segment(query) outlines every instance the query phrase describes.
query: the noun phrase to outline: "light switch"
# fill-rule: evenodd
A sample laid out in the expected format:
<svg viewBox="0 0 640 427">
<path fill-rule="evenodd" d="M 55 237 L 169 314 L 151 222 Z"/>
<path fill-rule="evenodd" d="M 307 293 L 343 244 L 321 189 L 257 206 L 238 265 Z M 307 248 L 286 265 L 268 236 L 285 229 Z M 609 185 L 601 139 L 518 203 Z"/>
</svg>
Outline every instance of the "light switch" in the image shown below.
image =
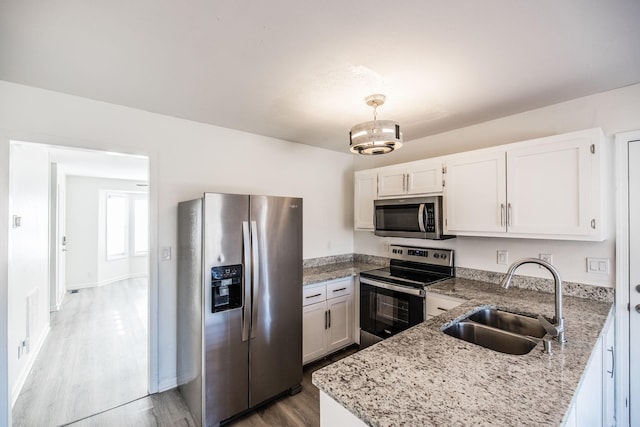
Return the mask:
<svg viewBox="0 0 640 427">
<path fill-rule="evenodd" d="M 595 258 L 587 257 L 587 272 L 592 273 L 605 274 L 609 274 L 609 258 Z"/>
<path fill-rule="evenodd" d="M 170 261 L 172 257 L 171 252 L 171 246 L 165 246 L 161 247 L 161 260 L 164 261 Z"/>
<path fill-rule="evenodd" d="M 503 265 L 507 265 L 508 261 L 508 251 L 504 250 L 498 250 L 497 253 L 497 264 Z"/>
</svg>

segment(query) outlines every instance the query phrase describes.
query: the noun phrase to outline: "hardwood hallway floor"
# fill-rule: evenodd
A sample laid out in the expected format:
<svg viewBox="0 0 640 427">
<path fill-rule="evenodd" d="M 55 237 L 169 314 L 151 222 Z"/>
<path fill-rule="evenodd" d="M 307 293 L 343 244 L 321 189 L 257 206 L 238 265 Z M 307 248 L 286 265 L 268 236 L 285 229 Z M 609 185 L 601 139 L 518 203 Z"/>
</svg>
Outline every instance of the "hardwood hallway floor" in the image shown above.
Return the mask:
<svg viewBox="0 0 640 427">
<path fill-rule="evenodd" d="M 13 409 L 13 426 L 43 427 L 63 425 L 147 396 L 147 279 L 131 279 L 100 287 L 83 289 L 76 293 L 66 293 L 60 310 L 51 316 L 51 329 L 20 394 Z"/>
<path fill-rule="evenodd" d="M 316 427 L 320 425 L 319 404 L 319 391 L 311 382 L 313 372 L 357 351 L 357 347 L 353 346 L 305 367 L 302 384 L 302 390 L 299 394 L 292 396 L 284 396 L 259 408 L 226 425 L 232 427 Z M 192 427 L 197 425 L 194 421 L 178 391 L 174 389 L 169 391 L 145 397 L 130 403 L 68 425 L 69 427 Z"/>
</svg>

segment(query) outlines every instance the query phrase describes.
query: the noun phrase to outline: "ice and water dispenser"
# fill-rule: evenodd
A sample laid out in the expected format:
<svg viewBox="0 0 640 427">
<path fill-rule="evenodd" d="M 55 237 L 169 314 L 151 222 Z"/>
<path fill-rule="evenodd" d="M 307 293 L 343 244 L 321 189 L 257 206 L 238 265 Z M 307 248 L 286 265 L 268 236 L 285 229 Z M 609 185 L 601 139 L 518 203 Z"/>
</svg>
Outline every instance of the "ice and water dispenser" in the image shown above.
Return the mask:
<svg viewBox="0 0 640 427">
<path fill-rule="evenodd" d="M 230 266 L 211 267 L 212 304 L 212 312 L 219 312 L 232 309 L 237 308 L 242 306 L 242 265 L 230 265 Z"/>
</svg>

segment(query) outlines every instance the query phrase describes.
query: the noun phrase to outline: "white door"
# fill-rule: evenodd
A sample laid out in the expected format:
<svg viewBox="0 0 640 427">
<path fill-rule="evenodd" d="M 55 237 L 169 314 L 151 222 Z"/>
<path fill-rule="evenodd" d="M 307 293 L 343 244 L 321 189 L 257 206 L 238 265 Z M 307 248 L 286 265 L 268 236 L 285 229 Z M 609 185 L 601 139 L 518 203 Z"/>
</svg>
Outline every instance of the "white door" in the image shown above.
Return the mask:
<svg viewBox="0 0 640 427">
<path fill-rule="evenodd" d="M 327 324 L 326 309 L 326 301 L 321 302 L 309 305 L 303 307 L 303 360 L 303 364 L 323 356 L 326 352 L 326 328 Z"/>
<path fill-rule="evenodd" d="M 442 184 L 442 162 L 424 161 L 412 163 L 406 170 L 407 176 L 407 194 L 419 194 L 440 193 L 443 191 Z"/>
<path fill-rule="evenodd" d="M 67 249 L 66 230 L 66 198 L 64 189 L 58 183 L 57 200 L 56 206 L 57 210 L 57 248 L 58 252 L 57 261 L 58 265 L 56 270 L 57 274 L 56 287 L 56 303 L 59 305 L 66 291 L 66 253 Z"/>
<path fill-rule="evenodd" d="M 353 332 L 352 307 L 352 295 L 348 295 L 342 297 L 334 298 L 327 301 L 327 306 L 329 313 L 329 320 L 327 353 L 345 346 L 353 342 L 352 338 Z"/>
<path fill-rule="evenodd" d="M 399 196 L 404 195 L 406 191 L 406 175 L 404 169 L 384 169 L 378 172 L 378 197 Z"/>
<path fill-rule="evenodd" d="M 629 142 L 629 157 L 628 161 L 629 169 L 629 278 L 630 321 L 629 326 L 629 365 L 630 373 L 629 377 L 630 391 L 630 417 L 631 425 L 640 425 L 640 362 L 640 316 L 640 186 L 640 141 Z"/>
<path fill-rule="evenodd" d="M 358 230 L 374 230 L 374 225 L 373 219 L 374 211 L 374 200 L 377 194 L 377 173 L 374 169 L 373 171 L 361 171 L 355 172 L 354 205 L 354 228 Z"/>
<path fill-rule="evenodd" d="M 476 153 L 454 156 L 447 161 L 445 181 L 446 220 L 445 227 L 447 231 L 456 232 L 460 234 L 467 234 L 490 232 L 506 232 L 506 168 L 505 151 L 484 153 Z"/>
<path fill-rule="evenodd" d="M 507 189 L 508 231 L 514 233 L 551 234 L 585 236 L 591 234 L 593 217 L 591 196 L 592 180 L 598 181 L 600 176 L 593 176 L 592 164 L 595 156 L 590 150 L 592 138 L 582 137 L 552 143 L 521 148 L 507 151 Z"/>
</svg>

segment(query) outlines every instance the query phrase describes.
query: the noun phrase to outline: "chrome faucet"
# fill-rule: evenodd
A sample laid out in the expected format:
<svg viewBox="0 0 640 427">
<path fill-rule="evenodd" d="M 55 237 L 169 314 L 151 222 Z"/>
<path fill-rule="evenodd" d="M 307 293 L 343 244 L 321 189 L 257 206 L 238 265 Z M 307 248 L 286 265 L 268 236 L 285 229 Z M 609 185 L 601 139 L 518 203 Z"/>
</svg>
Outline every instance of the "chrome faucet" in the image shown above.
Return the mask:
<svg viewBox="0 0 640 427">
<path fill-rule="evenodd" d="M 499 284 L 504 288 L 508 288 L 510 284 L 516 269 L 522 265 L 530 263 L 537 264 L 546 268 L 553 275 L 555 287 L 555 316 L 554 320 L 555 324 L 551 324 L 546 318 L 541 315 L 538 316 L 538 319 L 549 335 L 553 336 L 559 343 L 566 343 L 562 303 L 562 282 L 558 271 L 548 262 L 535 258 L 524 258 L 515 261 L 509 268 L 506 275 Z"/>
</svg>

